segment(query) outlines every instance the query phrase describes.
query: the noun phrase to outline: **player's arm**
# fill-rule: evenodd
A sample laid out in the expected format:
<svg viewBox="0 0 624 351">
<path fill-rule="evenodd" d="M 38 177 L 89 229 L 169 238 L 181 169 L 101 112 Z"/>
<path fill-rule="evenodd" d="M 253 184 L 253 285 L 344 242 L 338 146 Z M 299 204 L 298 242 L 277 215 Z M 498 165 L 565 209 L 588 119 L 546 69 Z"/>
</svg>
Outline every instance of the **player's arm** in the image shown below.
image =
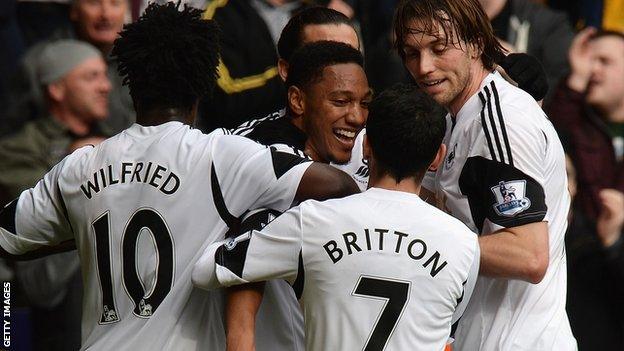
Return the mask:
<svg viewBox="0 0 624 351">
<path fill-rule="evenodd" d="M 274 279 L 284 279 L 293 285 L 297 277 L 302 244 L 301 225 L 301 207 L 295 207 L 274 220 L 260 231 L 253 230 L 229 239 L 209 245 L 194 266 L 192 280 L 196 287 L 208 290 L 224 287 Z"/>
<path fill-rule="evenodd" d="M 25 260 L 37 258 L 56 253 L 75 249 L 73 234 L 64 202 L 60 192 L 58 181 L 62 170 L 72 156 L 70 155 L 54 167 L 32 188 L 21 193 L 19 197 L 0 210 L 0 254 L 2 258 Z"/>
<path fill-rule="evenodd" d="M 299 202 L 311 199 L 320 201 L 333 198 L 338 198 L 354 194 L 360 192 L 359 188 L 352 178 L 346 173 L 326 164 L 313 162 L 307 169 L 300 182 L 295 195 L 295 200 Z"/>
<path fill-rule="evenodd" d="M 549 262 L 549 247 L 548 226 L 546 222 L 536 222 L 519 226 L 502 229 L 489 235 L 482 236 L 478 239 L 481 247 L 481 274 L 488 276 L 524 280 L 535 284 L 540 282 L 545 275 Z"/>
<path fill-rule="evenodd" d="M 349 195 L 359 191 L 357 186 L 350 176 L 327 165 L 314 162 L 280 150 L 275 147 L 266 147 L 242 137 L 221 134 L 213 145 L 211 179 L 213 186 L 213 193 L 219 194 L 223 199 L 223 205 L 233 217 L 238 217 L 250 209 L 269 208 L 284 212 L 294 204 L 307 199 L 324 199 Z"/>
<path fill-rule="evenodd" d="M 228 351 L 255 350 L 255 318 L 263 298 L 264 288 L 264 282 L 258 282 L 229 287 L 226 291 L 226 307 L 225 311 L 226 329 L 226 347 Z M 275 218 L 282 214 L 277 211 L 266 209 L 250 212 L 242 222 L 240 231 L 244 233 L 251 230 L 260 230 Z"/>
<path fill-rule="evenodd" d="M 548 224 L 544 221 L 547 211 L 544 187 L 545 167 L 544 156 L 549 147 L 548 143 L 552 142 L 552 147 L 556 147 L 555 141 L 548 141 L 540 129 L 522 120 L 523 111 L 514 110 L 507 106 L 502 106 L 505 114 L 510 120 L 505 122 L 505 131 L 508 138 L 499 137 L 490 132 L 491 143 L 485 143 L 486 134 L 483 145 L 475 145 L 473 153 L 467 160 L 459 180 L 460 189 L 467 197 L 475 225 L 480 233 L 479 242 L 481 246 L 481 274 L 493 277 L 524 280 L 533 283 L 539 283 L 547 270 L 549 259 L 549 245 Z"/>
<path fill-rule="evenodd" d="M 264 282 L 257 282 L 227 288 L 226 309 L 226 347 L 227 351 L 232 351 L 255 350 L 255 319 L 263 297 Z"/>
</svg>

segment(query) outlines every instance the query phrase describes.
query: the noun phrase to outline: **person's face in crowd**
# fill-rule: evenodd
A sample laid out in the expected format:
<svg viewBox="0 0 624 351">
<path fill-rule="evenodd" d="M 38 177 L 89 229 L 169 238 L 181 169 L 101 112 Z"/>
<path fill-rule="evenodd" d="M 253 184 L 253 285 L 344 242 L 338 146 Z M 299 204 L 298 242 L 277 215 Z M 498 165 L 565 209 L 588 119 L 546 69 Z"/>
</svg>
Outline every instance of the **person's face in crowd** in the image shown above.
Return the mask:
<svg viewBox="0 0 624 351">
<path fill-rule="evenodd" d="M 302 36 L 303 40 L 303 45 L 314 42 L 323 41 L 333 41 L 345 43 L 359 50 L 359 40 L 355 31 L 350 25 L 340 23 L 342 24 L 328 24 L 308 25 L 304 27 Z"/>
<path fill-rule="evenodd" d="M 72 21 L 76 24 L 78 35 L 85 40 L 100 48 L 111 46 L 123 27 L 127 6 L 126 0 L 76 0 L 72 8 L 70 16 Z"/>
<path fill-rule="evenodd" d="M 111 84 L 107 77 L 107 66 L 103 59 L 99 57 L 93 57 L 85 61 L 73 69 L 59 82 L 53 83 L 52 96 L 63 108 L 84 121 L 89 123 L 95 121 L 105 119 L 108 114 L 108 95 L 111 89 Z"/>
<path fill-rule="evenodd" d="M 436 33 L 425 33 L 421 30 L 424 26 L 415 19 L 410 26 L 416 32 L 406 37 L 404 50 L 405 54 L 404 62 L 406 67 L 420 88 L 438 103 L 456 114 L 472 93 L 471 89 L 475 82 L 476 73 L 482 66 L 479 57 L 480 56 L 472 46 L 465 43 L 460 43 L 450 38 L 447 44 L 447 38 L 443 30 L 439 25 Z"/>
<path fill-rule="evenodd" d="M 591 75 L 588 87 L 587 99 L 588 103 L 597 107 L 602 110 L 610 111 L 618 108 L 624 101 L 624 40 L 615 36 L 604 36 L 596 39 L 592 41 L 591 46 L 594 57 Z"/>
<path fill-rule="evenodd" d="M 352 63 L 329 66 L 325 68 L 321 79 L 302 90 L 299 103 L 300 112 L 303 116 L 303 128 L 308 137 L 306 144 L 306 152 L 312 159 L 322 162 L 331 162 L 341 164 L 349 161 L 356 136 L 364 127 L 368 114 L 368 108 L 372 95 L 365 73 L 361 66 Z"/>
</svg>

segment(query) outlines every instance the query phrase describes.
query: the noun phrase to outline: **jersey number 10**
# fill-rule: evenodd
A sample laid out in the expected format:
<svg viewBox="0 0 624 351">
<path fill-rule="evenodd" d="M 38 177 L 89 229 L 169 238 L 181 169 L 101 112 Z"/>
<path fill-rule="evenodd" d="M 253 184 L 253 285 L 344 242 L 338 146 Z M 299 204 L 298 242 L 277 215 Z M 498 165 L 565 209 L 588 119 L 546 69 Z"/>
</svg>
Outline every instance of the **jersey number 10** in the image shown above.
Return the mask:
<svg viewBox="0 0 624 351">
<path fill-rule="evenodd" d="M 136 211 L 128 221 L 123 232 L 121 245 L 122 261 L 122 284 L 128 296 L 134 304 L 133 313 L 136 317 L 148 318 L 154 313 L 171 289 L 174 277 L 174 255 L 173 240 L 164 219 L 155 210 L 148 208 L 143 208 Z M 99 324 L 119 322 L 119 316 L 115 302 L 113 290 L 111 253 L 110 244 L 110 221 L 108 210 L 91 224 L 95 232 L 96 244 L 97 268 L 102 294 L 102 311 Z M 157 253 L 156 277 L 151 292 L 146 292 L 138 274 L 136 266 L 137 242 L 142 229 L 147 229 L 153 240 Z"/>
</svg>

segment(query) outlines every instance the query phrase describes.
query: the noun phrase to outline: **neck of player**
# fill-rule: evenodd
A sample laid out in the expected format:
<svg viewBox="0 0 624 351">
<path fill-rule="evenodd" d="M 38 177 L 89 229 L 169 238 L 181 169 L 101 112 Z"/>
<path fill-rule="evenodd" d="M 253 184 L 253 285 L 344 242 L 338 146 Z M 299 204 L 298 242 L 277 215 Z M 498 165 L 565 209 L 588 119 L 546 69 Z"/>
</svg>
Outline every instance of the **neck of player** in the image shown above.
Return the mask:
<svg viewBox="0 0 624 351">
<path fill-rule="evenodd" d="M 398 182 L 395 178 L 387 174 L 379 175 L 375 175 L 371 170 L 371 174 L 369 180 L 369 188 L 379 188 L 388 190 L 399 191 L 410 193 L 417 195 L 419 195 L 421 187 L 420 181 L 416 181 L 416 177 L 411 177 L 405 178 Z"/>
<path fill-rule="evenodd" d="M 197 112 L 197 103 L 190 110 L 186 109 L 176 108 L 171 107 L 167 108 L 150 108 L 144 109 L 139 106 L 136 107 L 137 115 L 136 119 L 137 123 L 143 126 L 154 126 L 172 121 L 177 121 L 186 124 L 193 125 Z"/>
</svg>

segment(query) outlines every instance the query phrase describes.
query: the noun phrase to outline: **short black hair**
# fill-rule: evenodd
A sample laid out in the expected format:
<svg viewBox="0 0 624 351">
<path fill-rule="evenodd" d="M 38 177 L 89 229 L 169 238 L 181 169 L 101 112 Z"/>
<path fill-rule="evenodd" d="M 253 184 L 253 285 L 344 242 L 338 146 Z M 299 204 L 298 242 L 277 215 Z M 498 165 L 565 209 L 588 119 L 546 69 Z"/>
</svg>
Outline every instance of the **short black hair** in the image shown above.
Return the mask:
<svg viewBox="0 0 624 351">
<path fill-rule="evenodd" d="M 189 112 L 199 98 L 212 92 L 218 76 L 217 69 L 219 57 L 219 37 L 220 31 L 214 20 L 202 20 L 202 11 L 185 5 L 180 11 L 180 3 L 169 2 L 163 5 L 151 3 L 137 22 L 125 25 L 119 38 L 115 40 L 112 55 L 119 63 L 118 69 L 125 85 L 129 85 L 131 95 L 135 104 L 146 110 L 158 108 L 178 108 Z"/>
<path fill-rule="evenodd" d="M 344 24 L 354 27 L 351 20 L 346 16 L 340 12 L 329 8 L 316 6 L 308 8 L 296 14 L 291 18 L 282 31 L 277 44 L 277 48 L 279 57 L 289 62 L 294 52 L 303 45 L 303 33 L 305 26 L 310 25 L 335 24 L 335 25 Z"/>
<path fill-rule="evenodd" d="M 422 178 L 436 154 L 442 142 L 446 129 L 445 110 L 432 99 L 413 85 L 400 84 L 386 90 L 376 97 L 369 106 L 369 112 L 366 131 L 377 169 L 372 170 L 379 174 L 389 174 L 398 182 L 405 178 L 411 177 Z"/>
<path fill-rule="evenodd" d="M 289 73 L 286 82 L 286 87 L 296 86 L 303 89 L 321 79 L 325 67 L 337 64 L 353 63 L 363 67 L 364 65 L 362 54 L 356 49 L 347 44 L 333 41 L 320 41 L 307 44 L 300 48 L 293 54 L 292 59 L 289 63 Z"/>
</svg>

